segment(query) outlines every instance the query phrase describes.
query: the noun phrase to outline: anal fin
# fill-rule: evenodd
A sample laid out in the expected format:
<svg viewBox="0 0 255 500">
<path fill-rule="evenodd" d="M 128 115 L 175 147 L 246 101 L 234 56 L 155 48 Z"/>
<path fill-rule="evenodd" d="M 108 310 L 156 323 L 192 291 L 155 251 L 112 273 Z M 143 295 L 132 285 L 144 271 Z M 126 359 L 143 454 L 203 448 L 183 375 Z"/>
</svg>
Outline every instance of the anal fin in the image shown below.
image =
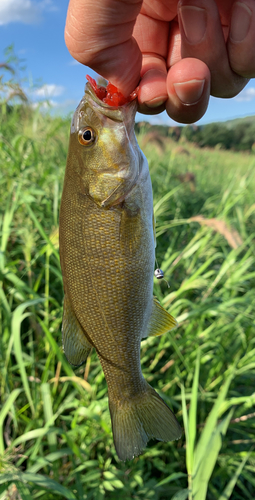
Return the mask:
<svg viewBox="0 0 255 500">
<path fill-rule="evenodd" d="M 64 308 L 62 326 L 62 338 L 64 351 L 69 363 L 73 365 L 78 366 L 84 363 L 90 353 L 93 346 L 89 342 L 86 337 L 84 332 L 74 313 L 69 300 L 65 294 L 64 303 Z"/>
<path fill-rule="evenodd" d="M 163 308 L 155 297 L 153 297 L 152 311 L 147 328 L 146 332 L 143 338 L 150 336 L 159 336 L 164 334 L 178 326 L 177 320 Z"/>
</svg>

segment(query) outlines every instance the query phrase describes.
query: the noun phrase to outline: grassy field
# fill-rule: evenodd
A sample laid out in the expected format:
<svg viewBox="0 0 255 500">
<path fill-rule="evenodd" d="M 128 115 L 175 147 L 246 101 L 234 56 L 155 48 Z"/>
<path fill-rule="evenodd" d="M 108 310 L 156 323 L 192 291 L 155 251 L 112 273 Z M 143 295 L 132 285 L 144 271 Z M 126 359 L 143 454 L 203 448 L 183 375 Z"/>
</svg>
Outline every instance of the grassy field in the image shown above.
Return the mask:
<svg viewBox="0 0 255 500">
<path fill-rule="evenodd" d="M 113 446 L 107 396 L 107 388 L 97 356 L 93 353 L 85 366 L 74 371 L 66 360 L 61 347 L 61 328 L 63 292 L 58 250 L 58 214 L 69 135 L 69 121 L 43 116 L 38 112 L 15 108 L 11 113 L 3 107 L 1 113 L 0 152 L 0 319 L 0 500 L 107 499 L 237 500 L 254 499 L 255 493 L 255 344 L 255 199 L 255 155 L 196 148 L 190 144 L 178 144 L 159 137 L 148 137 L 141 131 L 139 140 L 148 159 L 152 178 L 157 226 L 157 260 L 168 282 L 155 282 L 155 294 L 161 302 L 179 321 L 179 329 L 164 336 L 143 341 L 141 348 L 142 369 L 146 379 L 173 409 L 184 429 L 182 440 L 172 443 L 161 443 L 152 441 L 141 456 L 127 463 L 119 462 Z"/>
</svg>

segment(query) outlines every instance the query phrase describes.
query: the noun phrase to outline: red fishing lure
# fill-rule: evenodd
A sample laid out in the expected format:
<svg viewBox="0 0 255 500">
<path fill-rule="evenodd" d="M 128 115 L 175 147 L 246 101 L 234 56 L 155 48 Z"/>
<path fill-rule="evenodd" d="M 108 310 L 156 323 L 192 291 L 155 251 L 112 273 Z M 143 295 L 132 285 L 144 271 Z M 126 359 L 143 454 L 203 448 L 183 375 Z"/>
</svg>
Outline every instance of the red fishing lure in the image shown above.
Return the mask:
<svg viewBox="0 0 255 500">
<path fill-rule="evenodd" d="M 97 97 L 105 103 L 111 106 L 115 106 L 117 107 L 125 104 L 134 100 L 137 96 L 138 90 L 138 86 L 126 99 L 122 93 L 118 91 L 117 87 L 109 82 L 106 87 L 98 86 L 97 82 L 92 78 L 88 75 L 85 76 L 91 85 Z"/>
</svg>

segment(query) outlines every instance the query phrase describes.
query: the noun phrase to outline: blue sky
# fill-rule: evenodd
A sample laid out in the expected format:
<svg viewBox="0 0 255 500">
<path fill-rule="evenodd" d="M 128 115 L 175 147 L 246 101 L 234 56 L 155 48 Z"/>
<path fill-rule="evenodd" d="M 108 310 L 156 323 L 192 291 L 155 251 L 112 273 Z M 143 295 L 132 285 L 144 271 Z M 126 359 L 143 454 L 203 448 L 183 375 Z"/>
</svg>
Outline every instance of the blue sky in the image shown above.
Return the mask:
<svg viewBox="0 0 255 500">
<path fill-rule="evenodd" d="M 86 73 L 94 75 L 92 71 L 73 60 L 65 46 L 64 37 L 64 31 L 65 21 L 68 4 L 68 0 L 0 0 L 0 62 L 4 62 L 4 49 L 13 44 L 16 55 L 24 61 L 25 71 L 20 73 L 20 78 L 27 77 L 23 85 L 33 101 L 37 102 L 46 98 L 51 102 L 55 112 L 65 115 L 75 109 L 83 94 Z M 236 97 L 232 99 L 223 99 L 211 98 L 209 106 L 205 115 L 198 123 L 208 123 L 214 121 L 219 121 L 255 114 L 255 82 L 253 78 L 243 91 Z M 137 114 L 137 118 L 142 120 L 146 119 L 156 123 L 173 124 L 172 120 L 165 113 L 151 117 Z"/>
</svg>

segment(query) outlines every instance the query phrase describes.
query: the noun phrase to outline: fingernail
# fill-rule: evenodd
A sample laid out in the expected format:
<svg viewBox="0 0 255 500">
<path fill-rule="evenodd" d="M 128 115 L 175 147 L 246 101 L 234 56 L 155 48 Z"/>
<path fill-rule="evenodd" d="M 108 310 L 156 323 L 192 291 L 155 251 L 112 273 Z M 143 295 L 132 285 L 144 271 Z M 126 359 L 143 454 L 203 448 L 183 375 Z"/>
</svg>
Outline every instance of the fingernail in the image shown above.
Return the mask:
<svg viewBox="0 0 255 500">
<path fill-rule="evenodd" d="M 142 103 L 151 108 L 155 108 L 161 106 L 167 100 L 166 96 L 165 98 L 161 97 L 157 97 L 149 101 Z"/>
<path fill-rule="evenodd" d="M 174 85 L 175 91 L 178 97 L 183 104 L 188 105 L 193 105 L 197 103 L 201 97 L 203 92 L 205 81 L 205 79 L 201 80 L 194 79 L 186 82 L 180 83 L 175 83 Z"/>
<path fill-rule="evenodd" d="M 230 38 L 235 42 L 240 42 L 244 40 L 248 33 L 250 26 L 251 22 L 252 12 L 249 7 L 245 4 L 237 1 L 234 5 L 231 19 L 230 34 Z"/>
<path fill-rule="evenodd" d="M 195 6 L 184 6 L 179 9 L 182 24 L 184 32 L 186 37 L 189 42 L 195 44 L 200 42 L 203 38 L 205 34 L 207 23 L 207 18 L 205 9 L 200 8 Z"/>
</svg>

